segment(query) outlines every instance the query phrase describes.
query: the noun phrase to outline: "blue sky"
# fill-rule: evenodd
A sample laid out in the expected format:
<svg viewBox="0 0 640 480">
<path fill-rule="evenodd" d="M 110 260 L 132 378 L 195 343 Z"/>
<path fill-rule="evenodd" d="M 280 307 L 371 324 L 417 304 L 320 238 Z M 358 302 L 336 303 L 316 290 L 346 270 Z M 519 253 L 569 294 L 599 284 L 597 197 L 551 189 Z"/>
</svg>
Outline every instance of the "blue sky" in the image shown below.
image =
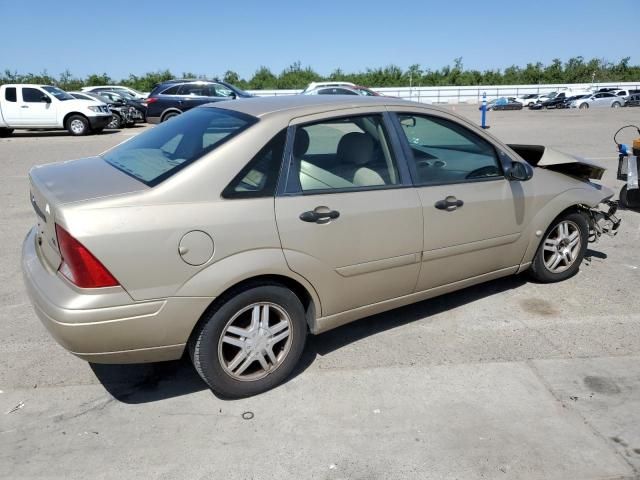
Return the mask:
<svg viewBox="0 0 640 480">
<path fill-rule="evenodd" d="M 0 0 L 3 39 L 0 43 L 0 69 L 39 73 L 44 69 L 56 75 L 68 68 L 77 76 L 105 72 L 115 78 L 167 68 L 178 75 L 185 71 L 209 76 L 222 75 L 227 69 L 249 78 L 259 66 L 266 65 L 276 73 L 298 60 L 325 75 L 338 68 L 352 72 L 393 63 L 403 68 L 418 62 L 423 68 L 439 68 L 462 56 L 465 67 L 478 69 L 497 68 L 534 61 L 550 62 L 555 56 L 564 60 L 572 56 L 595 57 L 615 61 L 630 55 L 632 63 L 639 63 L 637 27 L 630 23 L 639 0 L 617 0 L 612 10 L 586 0 L 521 2 L 507 1 L 355 1 L 318 0 L 304 1 L 235 1 L 161 0 L 148 1 Z"/>
</svg>

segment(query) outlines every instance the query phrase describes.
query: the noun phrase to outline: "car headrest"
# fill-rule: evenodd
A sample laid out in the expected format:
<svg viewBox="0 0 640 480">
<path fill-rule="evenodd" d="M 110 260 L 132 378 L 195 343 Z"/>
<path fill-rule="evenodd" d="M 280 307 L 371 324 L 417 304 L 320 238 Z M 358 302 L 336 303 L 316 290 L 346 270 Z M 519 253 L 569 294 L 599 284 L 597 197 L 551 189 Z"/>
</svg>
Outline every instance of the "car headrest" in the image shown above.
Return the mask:
<svg viewBox="0 0 640 480">
<path fill-rule="evenodd" d="M 309 135 L 306 130 L 299 128 L 296 131 L 294 143 L 293 152 L 294 157 L 299 158 L 303 156 L 307 152 L 310 142 Z"/>
<path fill-rule="evenodd" d="M 339 142 L 337 150 L 337 156 L 340 161 L 360 165 L 364 165 L 371 161 L 373 154 L 373 143 L 370 137 L 364 133 L 352 132 L 343 136 Z"/>
</svg>

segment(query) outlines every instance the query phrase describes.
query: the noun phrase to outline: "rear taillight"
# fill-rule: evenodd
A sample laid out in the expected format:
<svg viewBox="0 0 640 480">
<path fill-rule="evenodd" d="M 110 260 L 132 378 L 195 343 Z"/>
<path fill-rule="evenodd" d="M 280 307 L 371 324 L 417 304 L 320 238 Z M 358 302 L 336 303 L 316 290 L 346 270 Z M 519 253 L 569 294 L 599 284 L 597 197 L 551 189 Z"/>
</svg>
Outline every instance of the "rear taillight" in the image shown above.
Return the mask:
<svg viewBox="0 0 640 480">
<path fill-rule="evenodd" d="M 143 101 L 143 104 L 148 105 L 152 103 L 154 103 L 158 101 L 158 98 L 154 97 L 150 97 L 152 98 L 148 98 Z"/>
<path fill-rule="evenodd" d="M 60 273 L 77 286 L 83 288 L 96 288 L 118 286 L 118 282 L 99 260 L 95 258 L 91 252 L 61 227 L 56 224 L 56 231 L 62 262 L 59 269 Z"/>
</svg>

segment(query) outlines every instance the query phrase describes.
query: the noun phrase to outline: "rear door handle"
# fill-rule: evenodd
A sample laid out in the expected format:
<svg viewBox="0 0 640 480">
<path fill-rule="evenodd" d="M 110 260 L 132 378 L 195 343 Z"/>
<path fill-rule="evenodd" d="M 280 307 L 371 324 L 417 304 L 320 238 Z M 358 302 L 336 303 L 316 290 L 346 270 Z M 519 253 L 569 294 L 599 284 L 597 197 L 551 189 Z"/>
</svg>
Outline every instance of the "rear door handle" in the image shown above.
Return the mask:
<svg viewBox="0 0 640 480">
<path fill-rule="evenodd" d="M 326 223 L 330 220 L 337 219 L 340 215 L 339 211 L 334 210 L 324 211 L 320 211 L 316 210 L 307 211 L 300 214 L 299 218 L 303 221 L 311 223 Z"/>
<path fill-rule="evenodd" d="M 21 108 L 26 109 L 30 107 L 28 106 L 25 105 L 21 106 Z"/>
<path fill-rule="evenodd" d="M 444 199 L 435 202 L 435 208 L 443 210 L 451 211 L 463 206 L 464 202 L 460 200 L 453 196 L 449 196 Z"/>
</svg>

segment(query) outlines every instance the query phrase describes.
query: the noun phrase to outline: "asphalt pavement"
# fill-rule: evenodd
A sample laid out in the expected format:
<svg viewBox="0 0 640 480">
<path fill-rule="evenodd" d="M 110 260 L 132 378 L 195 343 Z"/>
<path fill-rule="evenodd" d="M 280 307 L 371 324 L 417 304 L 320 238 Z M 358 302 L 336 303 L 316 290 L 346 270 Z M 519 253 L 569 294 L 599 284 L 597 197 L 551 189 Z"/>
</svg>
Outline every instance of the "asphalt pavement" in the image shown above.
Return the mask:
<svg viewBox="0 0 640 480">
<path fill-rule="evenodd" d="M 35 220 L 28 198 L 27 171 L 34 165 L 94 155 L 151 126 L 79 138 L 60 133 L 21 132 L 0 142 L 0 320 L 0 479 L 99 479 L 128 478 L 171 479 L 520 479 L 640 479 L 640 212 L 620 211 L 623 222 L 618 235 L 590 245 L 588 256 L 576 277 L 552 286 L 534 283 L 524 275 L 502 279 L 368 318 L 310 339 L 301 364 L 289 382 L 265 394 L 237 401 L 221 400 L 206 389 L 187 361 L 147 365 L 91 365 L 72 356 L 57 345 L 37 319 L 26 297 L 20 271 L 20 243 Z M 611 135 L 623 124 L 640 124 L 640 108 L 614 110 L 489 112 L 490 133 L 509 143 L 542 143 L 598 161 L 609 168 L 603 182 L 619 191 L 622 183 L 615 180 L 616 155 Z M 479 123 L 480 116 L 476 106 L 446 107 Z"/>
</svg>

